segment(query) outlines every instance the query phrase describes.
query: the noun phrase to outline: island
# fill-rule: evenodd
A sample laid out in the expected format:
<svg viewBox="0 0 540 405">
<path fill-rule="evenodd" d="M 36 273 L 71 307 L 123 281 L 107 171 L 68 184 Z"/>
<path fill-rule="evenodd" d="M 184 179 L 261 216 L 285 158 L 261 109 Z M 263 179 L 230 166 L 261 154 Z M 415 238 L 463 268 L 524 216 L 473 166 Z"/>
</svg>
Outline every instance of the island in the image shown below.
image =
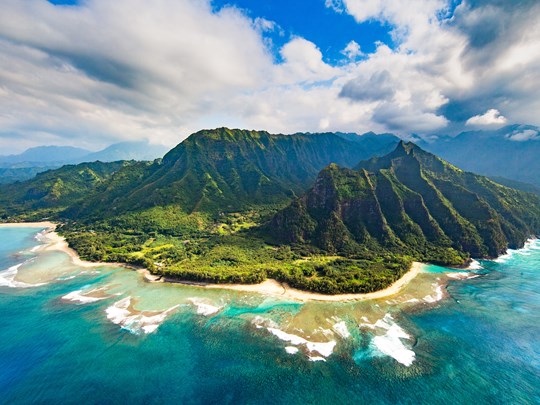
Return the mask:
<svg viewBox="0 0 540 405">
<path fill-rule="evenodd" d="M 474 258 L 493 258 L 512 248 L 520 248 L 529 237 L 540 234 L 540 197 L 507 187 L 487 178 L 463 171 L 412 143 L 407 143 L 394 138 L 353 137 L 335 133 L 316 134 L 273 135 L 265 132 L 218 128 L 194 133 L 162 158 L 152 162 L 123 161 L 108 163 L 97 162 L 72 165 L 38 174 L 34 179 L 0 187 L 0 221 L 11 222 L 48 220 L 58 224 L 56 230 L 84 261 L 123 263 L 144 268 L 162 280 L 219 284 L 259 284 L 271 279 L 297 289 L 323 294 L 368 294 L 388 288 L 399 280 L 419 261 L 449 266 L 465 266 Z"/>
</svg>

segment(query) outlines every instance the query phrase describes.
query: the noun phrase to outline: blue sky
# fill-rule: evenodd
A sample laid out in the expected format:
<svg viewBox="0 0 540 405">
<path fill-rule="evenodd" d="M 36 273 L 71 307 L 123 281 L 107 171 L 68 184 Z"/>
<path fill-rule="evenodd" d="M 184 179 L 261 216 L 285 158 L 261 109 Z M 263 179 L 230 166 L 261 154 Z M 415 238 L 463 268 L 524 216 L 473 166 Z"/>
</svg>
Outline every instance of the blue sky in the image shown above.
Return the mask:
<svg viewBox="0 0 540 405">
<path fill-rule="evenodd" d="M 297 36 L 302 37 L 317 44 L 323 54 L 324 61 L 331 64 L 341 64 L 344 60 L 343 49 L 352 41 L 358 43 L 363 53 L 370 53 L 375 51 L 377 42 L 381 42 L 393 47 L 394 43 L 391 34 L 392 27 L 388 23 L 375 20 L 362 23 L 356 22 L 353 16 L 343 12 L 339 13 L 325 5 L 325 0 L 292 1 L 286 0 L 212 0 L 213 10 L 217 12 L 224 7 L 237 7 L 254 19 L 261 18 L 276 23 L 275 29 L 264 32 L 264 36 L 271 40 L 271 49 L 277 62 L 282 60 L 279 51 L 283 45 L 293 37 Z M 51 4 L 62 5 L 76 5 L 81 3 L 77 0 L 49 0 Z"/>
<path fill-rule="evenodd" d="M 294 36 L 302 37 L 316 44 L 322 52 L 325 62 L 333 64 L 342 63 L 344 56 L 341 52 L 351 40 L 357 42 L 364 53 L 374 52 L 377 42 L 382 42 L 393 47 L 393 42 L 390 34 L 391 28 L 389 24 L 375 20 L 362 23 L 357 23 L 352 16 L 346 13 L 337 13 L 333 9 L 326 7 L 324 0 L 299 1 L 277 0 L 241 0 L 235 1 L 217 0 L 213 2 L 215 8 L 219 10 L 223 6 L 235 6 L 244 10 L 249 15 L 255 18 L 259 17 L 276 23 L 279 27 L 272 31 L 265 33 L 273 42 L 272 49 L 277 60 L 281 60 L 279 53 L 279 49 Z"/>
<path fill-rule="evenodd" d="M 431 138 L 470 129 L 492 129 L 515 123 L 540 125 L 540 99 L 536 91 L 540 86 L 540 3 L 536 0 L 507 1 L 491 0 L 293 0 L 86 0 L 82 1 L 44 0 L 3 0 L 0 24 L 0 148 L 12 153 L 39 144 L 74 145 L 94 149 L 123 140 L 147 140 L 172 146 L 199 129 L 220 126 L 260 129 L 283 133 L 333 131 L 356 132 L 393 132 L 405 138 L 416 136 Z"/>
</svg>

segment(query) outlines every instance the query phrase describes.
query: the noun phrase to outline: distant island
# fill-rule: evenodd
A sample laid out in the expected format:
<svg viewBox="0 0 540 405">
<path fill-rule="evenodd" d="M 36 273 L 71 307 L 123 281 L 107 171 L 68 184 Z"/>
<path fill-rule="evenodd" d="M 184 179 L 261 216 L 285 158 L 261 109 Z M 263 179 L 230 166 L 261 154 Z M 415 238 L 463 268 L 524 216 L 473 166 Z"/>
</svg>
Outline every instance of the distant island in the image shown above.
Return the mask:
<svg viewBox="0 0 540 405">
<path fill-rule="evenodd" d="M 507 248 L 520 248 L 530 236 L 540 234 L 540 198 L 536 195 L 504 186 L 488 178 L 463 171 L 412 143 L 406 143 L 392 136 L 338 134 L 334 133 L 316 134 L 273 135 L 266 132 L 219 128 L 195 133 L 160 159 L 150 162 L 123 161 L 110 163 L 97 162 L 66 166 L 40 174 L 28 181 L 0 187 L 0 219 L 5 222 L 50 220 L 62 224 L 57 228 L 83 260 L 126 263 L 144 267 L 154 274 L 171 279 L 202 282 L 255 284 L 271 278 L 300 289 L 327 294 L 374 292 L 388 287 L 405 274 L 415 261 L 451 266 L 465 266 L 473 258 L 492 258 L 504 253 Z"/>
</svg>

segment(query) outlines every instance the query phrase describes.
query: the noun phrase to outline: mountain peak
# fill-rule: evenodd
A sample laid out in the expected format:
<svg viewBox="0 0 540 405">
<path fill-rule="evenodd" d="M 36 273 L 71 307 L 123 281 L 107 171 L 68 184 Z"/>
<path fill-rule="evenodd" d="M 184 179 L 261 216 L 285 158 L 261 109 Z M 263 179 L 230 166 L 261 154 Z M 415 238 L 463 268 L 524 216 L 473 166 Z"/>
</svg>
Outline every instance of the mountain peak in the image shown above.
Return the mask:
<svg viewBox="0 0 540 405">
<path fill-rule="evenodd" d="M 188 142 L 195 142 L 201 140 L 209 140 L 231 142 L 236 142 L 244 140 L 258 139 L 262 136 L 269 136 L 268 132 L 264 131 L 247 130 L 239 129 L 233 129 L 225 127 L 221 127 L 213 129 L 203 129 L 189 136 L 186 140 Z"/>
<path fill-rule="evenodd" d="M 462 171 L 434 155 L 424 151 L 413 143 L 401 141 L 393 152 L 383 157 L 361 162 L 354 170 L 342 169 L 331 165 L 321 172 L 313 188 L 295 203 L 275 215 L 270 230 L 277 239 L 290 243 L 307 243 L 330 253 L 346 254 L 363 250 L 396 252 L 408 254 L 416 259 L 449 265 L 462 264 L 469 257 L 495 257 L 510 248 L 522 246 L 528 235 L 536 233 L 540 223 L 539 201 L 530 195 L 498 186 L 486 178 Z"/>
<path fill-rule="evenodd" d="M 410 154 L 414 151 L 418 151 L 425 152 L 413 142 L 409 142 L 402 140 L 400 140 L 396 146 L 395 152 L 401 152 L 406 154 Z"/>
<path fill-rule="evenodd" d="M 369 171 L 375 171 L 381 169 L 388 169 L 396 165 L 401 165 L 407 162 L 415 161 L 419 164 L 424 167 L 430 168 L 430 170 L 439 171 L 444 170 L 445 165 L 442 160 L 421 148 L 414 143 L 400 140 L 393 151 L 382 157 L 375 157 L 368 160 L 359 162 L 355 169 L 366 169 Z"/>
</svg>

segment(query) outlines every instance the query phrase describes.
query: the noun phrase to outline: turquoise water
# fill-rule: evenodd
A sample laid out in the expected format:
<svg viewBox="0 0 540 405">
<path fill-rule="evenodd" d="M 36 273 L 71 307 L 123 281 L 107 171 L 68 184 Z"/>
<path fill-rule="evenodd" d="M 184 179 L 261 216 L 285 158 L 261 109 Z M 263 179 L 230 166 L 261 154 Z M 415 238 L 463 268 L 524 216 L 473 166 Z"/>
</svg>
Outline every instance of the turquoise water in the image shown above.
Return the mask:
<svg viewBox="0 0 540 405">
<path fill-rule="evenodd" d="M 473 403 L 520 404 L 540 403 L 540 243 L 536 241 L 497 262 L 482 262 L 475 272 L 461 276 L 480 276 L 461 280 L 448 279 L 447 270 L 430 265 L 400 296 L 378 301 L 351 303 L 299 303 L 259 295 L 181 286 L 145 283 L 137 272 L 114 267 L 82 268 L 71 265 L 68 257 L 59 252 L 31 251 L 39 243 L 34 237 L 39 228 L 0 228 L 0 403 L 94 403 L 98 404 L 219 403 L 239 404 L 248 403 L 337 403 L 468 404 Z M 323 345 L 312 351 L 312 343 Z"/>
</svg>

